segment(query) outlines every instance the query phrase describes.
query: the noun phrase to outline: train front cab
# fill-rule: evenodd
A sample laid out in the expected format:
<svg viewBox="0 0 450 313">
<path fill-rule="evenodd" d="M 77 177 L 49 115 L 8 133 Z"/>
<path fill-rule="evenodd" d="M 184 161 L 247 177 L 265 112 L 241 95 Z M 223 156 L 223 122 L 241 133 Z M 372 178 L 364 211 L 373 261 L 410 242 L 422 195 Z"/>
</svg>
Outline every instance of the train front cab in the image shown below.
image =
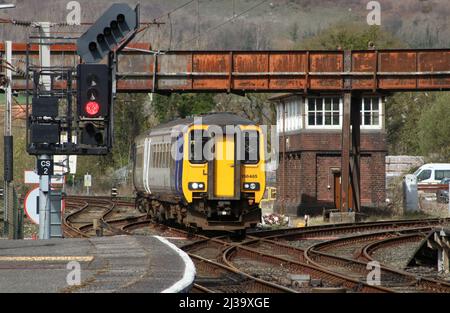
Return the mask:
<svg viewBox="0 0 450 313">
<path fill-rule="evenodd" d="M 265 172 L 264 141 L 263 134 L 257 125 L 240 125 L 238 131 L 226 132 L 224 127 L 223 134 L 218 135 L 212 134 L 210 125 L 191 125 L 185 135 L 184 144 L 183 167 L 182 186 L 184 196 L 189 205 L 190 215 L 188 213 L 187 224 L 207 230 L 242 230 L 246 228 L 253 227 L 261 221 L 261 212 L 258 205 L 263 197 L 265 186 Z"/>
</svg>

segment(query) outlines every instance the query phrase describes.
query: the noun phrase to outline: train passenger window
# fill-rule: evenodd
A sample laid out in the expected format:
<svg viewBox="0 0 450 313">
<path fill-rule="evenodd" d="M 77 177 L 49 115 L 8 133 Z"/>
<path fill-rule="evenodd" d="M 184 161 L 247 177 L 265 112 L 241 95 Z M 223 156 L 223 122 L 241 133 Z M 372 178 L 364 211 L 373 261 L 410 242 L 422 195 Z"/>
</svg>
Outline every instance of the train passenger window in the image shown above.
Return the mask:
<svg viewBox="0 0 450 313">
<path fill-rule="evenodd" d="M 160 144 L 157 144 L 156 147 L 157 154 L 156 163 L 156 168 L 160 168 L 161 166 L 160 167 L 161 163 L 161 159 Z"/>
<path fill-rule="evenodd" d="M 194 164 L 202 164 L 207 162 L 206 158 L 203 152 L 206 144 L 208 142 L 209 138 L 207 135 L 207 133 L 201 130 L 194 130 L 190 132 L 189 137 L 189 161 Z"/>
<path fill-rule="evenodd" d="M 243 156 L 240 161 L 244 164 L 257 164 L 259 161 L 259 136 L 258 132 L 254 131 L 247 131 L 243 132 L 243 151 Z"/>
<path fill-rule="evenodd" d="M 169 166 L 169 150 L 167 142 L 165 145 L 164 143 L 164 168 L 168 168 Z"/>
<path fill-rule="evenodd" d="M 157 143 L 155 146 L 155 168 L 158 168 L 159 166 L 159 153 L 158 148 L 159 150 L 159 146 Z"/>
<path fill-rule="evenodd" d="M 171 158 L 170 151 L 170 144 L 166 144 L 166 167 L 169 167 Z"/>
</svg>

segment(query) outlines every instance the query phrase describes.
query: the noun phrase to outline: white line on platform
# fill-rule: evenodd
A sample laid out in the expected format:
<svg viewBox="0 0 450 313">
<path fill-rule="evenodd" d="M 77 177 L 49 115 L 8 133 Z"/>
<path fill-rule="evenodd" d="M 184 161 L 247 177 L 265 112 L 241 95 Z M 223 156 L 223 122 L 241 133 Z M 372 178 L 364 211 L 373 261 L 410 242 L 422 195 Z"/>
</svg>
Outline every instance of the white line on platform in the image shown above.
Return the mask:
<svg viewBox="0 0 450 313">
<path fill-rule="evenodd" d="M 168 288 L 162 291 L 162 293 L 177 293 L 182 291 L 190 286 L 193 282 L 196 274 L 196 270 L 194 265 L 187 253 L 180 249 L 175 245 L 164 238 L 159 236 L 153 236 L 155 237 L 175 251 L 182 259 L 184 261 L 185 265 L 184 273 L 182 279 L 177 282 Z"/>
</svg>

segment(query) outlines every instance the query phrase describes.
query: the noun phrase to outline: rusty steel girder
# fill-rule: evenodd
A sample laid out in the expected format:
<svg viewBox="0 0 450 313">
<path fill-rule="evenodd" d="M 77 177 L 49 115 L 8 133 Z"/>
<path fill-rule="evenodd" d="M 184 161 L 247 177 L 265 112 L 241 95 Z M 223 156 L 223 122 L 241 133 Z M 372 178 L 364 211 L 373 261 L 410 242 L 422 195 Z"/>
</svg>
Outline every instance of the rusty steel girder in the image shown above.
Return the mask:
<svg viewBox="0 0 450 313">
<path fill-rule="evenodd" d="M 370 51 L 232 51 L 225 52 L 191 51 L 171 51 L 163 54 L 148 56 L 152 59 L 150 71 L 152 90 L 158 92 L 203 92 L 207 91 L 226 92 L 322 92 L 367 91 L 371 92 L 384 91 L 450 90 L 450 50 L 376 50 Z M 156 64 L 157 72 L 153 71 Z"/>
<path fill-rule="evenodd" d="M 347 91 L 368 92 L 378 92 L 450 90 L 450 49 L 410 50 L 327 51 L 174 51 L 151 53 L 149 43 L 130 44 L 119 56 L 118 71 L 118 92 L 158 92 L 162 93 L 183 92 L 301 92 L 343 92 Z M 52 66 L 76 66 L 80 60 L 76 53 L 76 48 L 74 44 L 51 46 Z M 22 69 L 26 54 L 26 43 L 14 43 L 13 50 L 14 65 Z M 24 80 L 19 76 L 15 76 L 13 88 L 17 90 L 25 89 Z M 30 57 L 32 63 L 38 63 L 38 47 L 31 46 Z M 0 55 L 4 50 L 3 44 L 0 44 Z"/>
<path fill-rule="evenodd" d="M 150 51 L 151 47 L 150 43 L 130 43 L 119 53 L 119 62 L 118 67 L 120 71 L 134 73 L 150 68 L 150 61 L 145 51 Z M 13 43 L 12 47 L 13 53 L 13 58 L 12 65 L 15 70 L 13 73 L 13 82 L 12 86 L 14 90 L 26 90 L 27 43 Z M 56 68 L 63 67 L 71 67 L 75 68 L 80 62 L 80 58 L 77 54 L 77 48 L 75 44 L 67 43 L 63 44 L 54 44 L 50 46 L 51 54 L 51 65 Z M 125 77 L 117 84 L 120 86 L 119 92 L 148 91 L 150 89 L 144 84 L 142 85 L 135 75 L 133 79 Z M 39 66 L 39 45 L 32 44 L 28 46 L 29 66 Z M 63 89 L 67 88 L 67 82 L 63 79 L 56 81 L 54 87 L 55 89 Z M 5 50 L 4 44 L 0 42 L 0 58 L 2 58 Z M 0 63 L 0 73 L 5 72 L 1 65 L 4 63 Z M 75 80 L 72 85 L 74 86 L 76 82 Z"/>
</svg>

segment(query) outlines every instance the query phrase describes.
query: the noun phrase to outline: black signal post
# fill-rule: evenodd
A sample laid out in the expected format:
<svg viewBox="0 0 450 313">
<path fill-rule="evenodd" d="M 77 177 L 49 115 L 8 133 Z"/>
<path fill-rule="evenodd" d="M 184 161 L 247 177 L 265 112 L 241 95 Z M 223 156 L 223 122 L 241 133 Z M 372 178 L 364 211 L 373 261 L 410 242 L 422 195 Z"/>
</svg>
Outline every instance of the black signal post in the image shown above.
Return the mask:
<svg viewBox="0 0 450 313">
<path fill-rule="evenodd" d="M 37 67 L 31 64 L 28 51 L 32 44 L 27 45 L 27 66 L 28 72 L 33 73 L 27 81 L 27 134 L 27 152 L 32 155 L 106 155 L 111 151 L 113 140 L 113 107 L 116 91 L 116 82 L 117 54 L 134 38 L 139 26 L 139 5 L 133 9 L 127 4 L 113 4 L 82 36 L 77 39 L 77 53 L 81 58 L 81 63 L 76 68 L 72 66 L 64 67 Z M 51 44 L 50 37 L 46 36 L 47 45 L 58 44 L 60 39 L 58 36 L 54 37 L 55 42 Z M 67 88 L 63 89 L 58 87 L 58 80 L 67 81 Z M 73 116 L 72 105 L 73 98 L 77 100 L 75 114 Z M 32 112 L 28 113 L 29 100 L 32 96 Z M 41 85 L 43 81 L 48 82 L 47 89 L 43 89 Z M 76 88 L 71 87 L 76 80 Z M 73 140 L 72 136 L 77 136 L 77 141 Z M 63 142 L 63 137 L 68 139 Z"/>
<path fill-rule="evenodd" d="M 133 10 L 126 4 L 113 4 L 77 41 L 77 52 L 83 62 L 77 66 L 51 66 L 50 45 L 61 44 L 61 40 L 73 40 L 69 37 L 51 36 L 47 26 L 41 26 L 43 36 L 30 36 L 26 53 L 27 77 L 26 81 L 27 97 L 27 153 L 38 156 L 37 168 L 40 176 L 40 205 L 43 210 L 40 215 L 40 239 L 49 239 L 55 224 L 50 221 L 52 211 L 49 199 L 51 195 L 50 183 L 53 172 L 53 155 L 106 155 L 111 151 L 112 145 L 113 105 L 115 93 L 117 54 L 136 34 L 139 24 L 139 5 Z M 37 44 L 47 49 L 39 49 L 41 65 L 33 65 L 30 59 L 31 44 Z M 75 96 L 77 100 L 76 112 L 73 116 L 72 103 Z M 76 90 L 72 86 L 76 72 Z M 107 56 L 107 64 L 99 64 Z M 13 166 L 11 161 L 5 169 L 5 174 L 8 168 Z M 55 231 L 56 236 L 60 236 L 62 231 Z M 62 84 L 65 80 L 66 86 L 61 89 Z M 79 140 L 72 140 L 75 134 Z M 30 113 L 30 98 L 32 109 Z"/>
</svg>

